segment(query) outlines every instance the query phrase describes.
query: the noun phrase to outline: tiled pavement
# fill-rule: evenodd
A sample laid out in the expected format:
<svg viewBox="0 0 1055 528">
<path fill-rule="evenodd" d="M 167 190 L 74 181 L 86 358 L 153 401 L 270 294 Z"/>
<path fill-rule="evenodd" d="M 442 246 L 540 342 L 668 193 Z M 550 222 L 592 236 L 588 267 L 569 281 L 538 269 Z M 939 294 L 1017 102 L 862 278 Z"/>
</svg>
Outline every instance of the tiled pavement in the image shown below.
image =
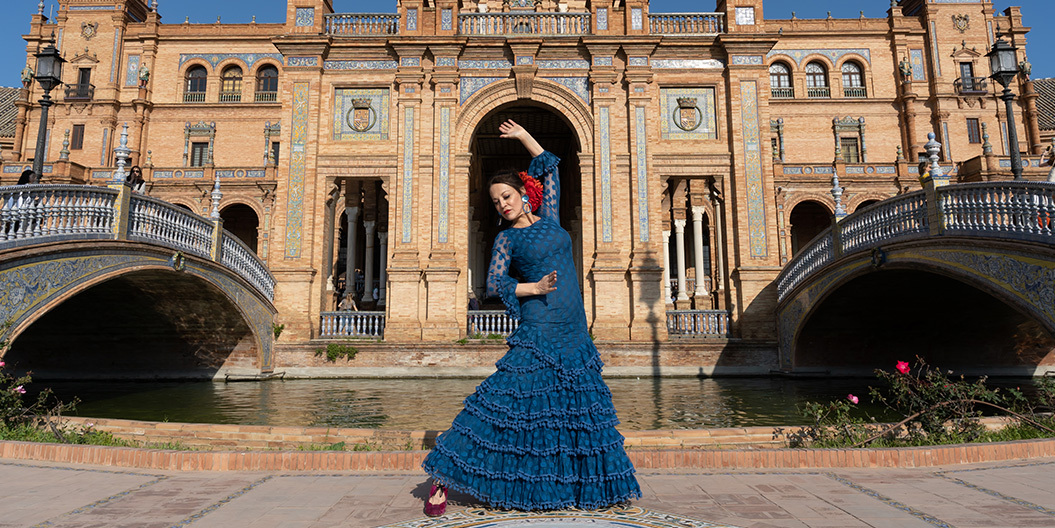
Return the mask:
<svg viewBox="0 0 1055 528">
<path fill-rule="evenodd" d="M 426 478 L 421 472 L 172 472 L 18 461 L 0 459 L 0 526 L 81 527 L 173 527 L 372 527 L 421 517 L 421 503 L 427 491 Z M 639 470 L 644 498 L 635 503 L 648 509 L 747 528 L 794 527 L 1055 527 L 1055 458 L 919 469 L 746 470 Z M 468 496 L 451 496 L 463 505 L 471 502 Z"/>
</svg>

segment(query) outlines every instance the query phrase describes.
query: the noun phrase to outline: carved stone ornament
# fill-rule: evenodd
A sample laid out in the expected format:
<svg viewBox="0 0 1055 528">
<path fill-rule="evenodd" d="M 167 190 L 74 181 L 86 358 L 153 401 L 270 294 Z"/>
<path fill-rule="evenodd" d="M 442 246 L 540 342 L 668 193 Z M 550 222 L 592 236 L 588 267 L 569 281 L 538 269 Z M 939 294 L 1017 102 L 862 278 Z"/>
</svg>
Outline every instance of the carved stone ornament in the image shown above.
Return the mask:
<svg viewBox="0 0 1055 528">
<path fill-rule="evenodd" d="M 965 14 L 959 15 L 952 15 L 953 25 L 960 33 L 964 33 L 970 26 L 970 19 L 969 15 Z"/>
<path fill-rule="evenodd" d="M 82 37 L 86 40 L 90 40 L 97 34 L 98 26 L 98 22 L 92 23 L 83 22 L 81 26 L 81 33 Z"/>
<path fill-rule="evenodd" d="M 677 100 L 678 106 L 673 117 L 674 122 L 677 127 L 685 131 L 693 131 L 701 126 L 703 119 L 702 113 L 697 104 L 697 99 L 692 97 L 679 97 Z"/>
<path fill-rule="evenodd" d="M 358 132 L 365 132 L 371 129 L 377 121 L 377 112 L 372 107 L 372 100 L 368 98 L 357 98 L 352 100 L 352 108 L 346 117 L 347 124 L 352 129 Z"/>
</svg>

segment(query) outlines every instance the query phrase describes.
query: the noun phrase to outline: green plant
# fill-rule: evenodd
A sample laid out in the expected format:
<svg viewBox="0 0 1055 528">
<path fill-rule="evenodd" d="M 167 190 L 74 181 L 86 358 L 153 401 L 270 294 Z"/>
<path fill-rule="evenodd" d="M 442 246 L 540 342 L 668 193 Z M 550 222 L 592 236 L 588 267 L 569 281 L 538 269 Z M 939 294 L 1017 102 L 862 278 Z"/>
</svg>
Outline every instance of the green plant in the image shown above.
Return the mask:
<svg viewBox="0 0 1055 528">
<path fill-rule="evenodd" d="M 272 323 L 272 328 L 275 340 L 279 339 L 279 338 L 283 331 L 286 325 L 282 324 Z"/>
<path fill-rule="evenodd" d="M 358 351 L 358 349 L 353 346 L 339 343 L 328 343 L 325 349 L 321 348 L 317 348 L 315 352 L 315 357 L 320 357 L 325 356 L 328 361 L 333 362 L 342 357 L 348 360 L 354 359 Z"/>
<path fill-rule="evenodd" d="M 462 345 L 463 345 L 467 344 L 468 340 L 468 338 L 460 338 L 462 339 L 455 340 L 455 343 Z"/>
<path fill-rule="evenodd" d="M 297 449 L 303 451 L 346 451 L 346 444 L 343 440 L 332 444 L 313 444 L 299 445 Z"/>
<path fill-rule="evenodd" d="M 21 376 L 15 376 L 9 373 L 5 362 L 0 359 L 0 429 L 7 431 L 14 431 L 18 434 L 28 434 L 29 430 L 48 431 L 60 441 L 66 442 L 65 433 L 60 425 L 61 413 L 74 410 L 77 400 L 65 404 L 56 399 L 50 389 L 45 389 L 39 392 L 34 399 L 28 401 L 26 388 L 32 380 L 30 371 Z M 4 356 L 8 346 L 6 336 L 11 322 L 5 322 L 0 327 L 0 358 Z"/>
</svg>

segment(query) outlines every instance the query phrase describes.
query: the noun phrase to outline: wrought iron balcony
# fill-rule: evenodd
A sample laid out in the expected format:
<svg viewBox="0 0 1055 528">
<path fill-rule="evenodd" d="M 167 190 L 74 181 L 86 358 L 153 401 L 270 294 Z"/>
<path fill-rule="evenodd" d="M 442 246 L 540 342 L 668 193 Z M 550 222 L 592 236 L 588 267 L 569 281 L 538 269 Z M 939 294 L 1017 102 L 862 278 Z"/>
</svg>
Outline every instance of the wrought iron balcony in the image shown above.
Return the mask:
<svg viewBox="0 0 1055 528">
<path fill-rule="evenodd" d="M 65 87 L 65 101 L 89 101 L 93 99 L 94 95 L 94 85 L 85 83 L 86 84 L 70 84 Z"/>
<path fill-rule="evenodd" d="M 278 93 L 275 91 L 262 91 L 256 92 L 254 98 L 255 102 L 276 102 Z"/>
<path fill-rule="evenodd" d="M 327 14 L 325 18 L 325 32 L 330 35 L 347 36 L 379 36 L 400 34 L 399 27 L 400 15 L 396 14 Z"/>
<path fill-rule="evenodd" d="M 961 95 L 983 95 L 988 94 L 987 79 L 983 77 L 967 77 L 963 78 L 960 78 L 954 81 L 954 87 L 957 93 Z"/>
<path fill-rule="evenodd" d="M 219 100 L 221 102 L 241 102 L 241 92 L 239 91 L 237 92 L 233 91 L 231 92 L 221 92 Z"/>
<path fill-rule="evenodd" d="M 563 13 L 509 12 L 507 13 L 459 13 L 458 18 L 458 30 L 460 35 L 512 35 L 590 35 L 590 13 Z"/>
<path fill-rule="evenodd" d="M 183 102 L 205 102 L 206 93 L 204 91 L 200 92 L 184 92 Z"/>
<path fill-rule="evenodd" d="M 659 35 L 716 35 L 725 32 L 725 18 L 723 13 L 664 13 L 660 14 L 648 14 L 650 34 Z"/>
<path fill-rule="evenodd" d="M 844 87 L 844 97 L 849 98 L 867 98 L 867 89 L 864 87 Z"/>
<path fill-rule="evenodd" d="M 831 92 L 830 87 L 817 87 L 815 88 L 807 88 L 807 98 L 831 98 Z"/>
<path fill-rule="evenodd" d="M 792 87 L 786 87 L 782 88 L 772 87 L 771 90 L 772 98 L 777 99 L 792 99 L 795 97 L 794 88 Z"/>
</svg>

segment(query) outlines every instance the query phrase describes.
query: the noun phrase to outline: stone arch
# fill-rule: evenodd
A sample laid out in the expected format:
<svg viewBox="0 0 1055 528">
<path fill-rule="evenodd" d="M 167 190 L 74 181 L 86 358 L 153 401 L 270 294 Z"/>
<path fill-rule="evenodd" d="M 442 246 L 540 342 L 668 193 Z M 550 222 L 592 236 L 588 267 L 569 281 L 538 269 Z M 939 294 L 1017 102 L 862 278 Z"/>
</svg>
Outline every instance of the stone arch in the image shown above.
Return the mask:
<svg viewBox="0 0 1055 528">
<path fill-rule="evenodd" d="M 0 283 L 6 288 L 20 286 L 24 293 L 20 299 L 5 298 L 0 305 L 1 316 L 12 323 L 4 337 L 13 342 L 35 322 L 68 300 L 108 281 L 142 272 L 178 273 L 193 277 L 193 281 L 207 283 L 232 306 L 249 330 L 256 352 L 255 369 L 270 370 L 273 364 L 272 353 L 271 325 L 275 309 L 241 278 L 230 278 L 230 273 L 211 261 L 165 249 L 120 242 L 95 241 L 91 243 L 72 243 L 42 258 L 38 255 L 15 256 L 0 273 Z"/>
<path fill-rule="evenodd" d="M 864 192 L 856 195 L 847 202 L 846 209 L 850 212 L 855 212 L 862 207 L 862 204 L 866 202 L 876 202 L 885 200 L 892 197 L 884 193 L 872 192 Z"/>
<path fill-rule="evenodd" d="M 786 219 L 790 240 L 791 254 L 795 255 L 804 248 L 818 235 L 831 226 L 832 207 L 828 203 L 814 199 L 800 199 L 790 207 L 785 206 L 788 215 Z"/>
<path fill-rule="evenodd" d="M 283 74 L 283 64 L 279 61 L 268 57 L 260 59 L 251 65 L 249 67 L 246 71 L 246 78 L 251 77 L 255 79 L 258 72 L 265 66 L 272 66 L 276 68 L 280 76 Z"/>
<path fill-rule="evenodd" d="M 509 79 L 494 83 L 484 88 L 466 100 L 456 122 L 456 128 L 459 132 L 454 141 L 454 153 L 468 152 L 474 133 L 481 120 L 493 110 L 501 106 L 519 101 L 529 101 L 540 103 L 553 109 L 557 115 L 562 116 L 579 138 L 582 152 L 593 153 L 593 119 L 591 110 L 571 91 L 556 83 L 534 79 L 530 98 L 519 97 L 515 80 Z"/>
<path fill-rule="evenodd" d="M 789 72 L 792 76 L 801 71 L 800 65 L 791 56 L 780 53 L 775 53 L 768 62 L 766 66 L 768 68 L 778 63 L 782 63 L 788 68 Z"/>
<path fill-rule="evenodd" d="M 220 204 L 219 211 L 220 216 L 224 221 L 224 229 L 230 232 L 256 254 L 258 253 L 259 237 L 259 231 L 263 217 L 260 210 L 249 202 L 238 199 L 233 199 Z M 251 219 L 245 213 L 252 214 Z"/>
</svg>

